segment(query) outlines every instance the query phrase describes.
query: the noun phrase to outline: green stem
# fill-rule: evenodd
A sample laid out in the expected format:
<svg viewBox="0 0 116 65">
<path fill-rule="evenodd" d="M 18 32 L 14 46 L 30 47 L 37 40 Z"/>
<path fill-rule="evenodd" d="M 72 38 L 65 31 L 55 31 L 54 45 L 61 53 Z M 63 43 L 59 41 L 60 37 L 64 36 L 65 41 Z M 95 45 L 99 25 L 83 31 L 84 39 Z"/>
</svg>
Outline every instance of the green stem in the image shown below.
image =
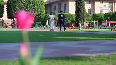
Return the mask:
<svg viewBox="0 0 116 65">
<path fill-rule="evenodd" d="M 30 63 L 31 61 L 31 53 L 30 48 L 28 35 L 28 31 L 26 30 L 22 30 L 23 39 L 25 44 L 26 44 L 28 51 L 27 62 Z"/>
</svg>

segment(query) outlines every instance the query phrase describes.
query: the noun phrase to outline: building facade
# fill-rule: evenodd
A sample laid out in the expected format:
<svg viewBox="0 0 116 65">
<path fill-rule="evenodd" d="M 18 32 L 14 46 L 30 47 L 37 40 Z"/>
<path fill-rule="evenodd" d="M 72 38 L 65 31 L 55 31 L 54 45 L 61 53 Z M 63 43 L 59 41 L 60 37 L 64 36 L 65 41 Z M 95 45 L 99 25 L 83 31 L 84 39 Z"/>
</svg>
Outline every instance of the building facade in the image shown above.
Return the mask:
<svg viewBox="0 0 116 65">
<path fill-rule="evenodd" d="M 103 13 L 112 12 L 116 11 L 116 0 L 85 0 L 85 6 L 86 12 L 90 14 L 99 13 Z M 75 5 L 75 0 L 47 0 L 46 3 L 47 1 L 46 8 L 46 13 L 48 13 L 56 11 L 58 14 L 61 10 L 64 11 L 64 13 L 70 13 L 75 14 L 75 8 L 76 10 Z"/>
</svg>

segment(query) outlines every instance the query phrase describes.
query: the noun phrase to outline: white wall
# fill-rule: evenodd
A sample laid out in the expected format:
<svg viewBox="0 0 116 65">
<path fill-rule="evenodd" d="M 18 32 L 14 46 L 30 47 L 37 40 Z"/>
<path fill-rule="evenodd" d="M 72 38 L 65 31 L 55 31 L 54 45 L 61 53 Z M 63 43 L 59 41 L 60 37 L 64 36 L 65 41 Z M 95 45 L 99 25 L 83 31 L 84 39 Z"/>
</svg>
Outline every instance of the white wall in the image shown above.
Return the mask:
<svg viewBox="0 0 116 65">
<path fill-rule="evenodd" d="M 75 14 L 75 1 L 74 0 L 70 0 L 69 5 L 69 13 Z"/>
<path fill-rule="evenodd" d="M 100 3 L 100 1 L 96 1 L 95 4 L 95 13 L 100 13 L 100 7 L 104 7 L 105 4 L 107 8 L 108 6 L 109 8 L 109 2 L 103 1 L 103 3 Z M 105 13 L 109 12 L 109 10 L 103 10 L 103 13 Z"/>
<path fill-rule="evenodd" d="M 54 11 L 54 6 L 56 6 L 56 11 L 58 14 L 58 4 L 61 3 L 61 10 L 64 11 L 64 5 L 66 2 L 66 11 L 64 12 L 69 13 L 69 1 L 60 1 L 62 2 L 58 2 L 51 4 L 52 10 L 53 13 Z M 49 13 L 50 13 L 50 6 L 48 4 L 47 8 L 49 9 L 45 10 Z"/>
<path fill-rule="evenodd" d="M 88 13 L 88 9 L 91 9 L 91 4 L 88 3 L 88 1 L 85 1 L 85 8 L 87 13 Z"/>
<path fill-rule="evenodd" d="M 66 13 L 70 13 L 75 14 L 75 0 L 68 0 L 70 1 L 66 0 L 68 1 L 63 0 L 63 1 L 56 2 L 52 4 L 51 3 L 52 8 L 52 12 L 54 12 L 54 6 L 56 6 L 56 12 L 58 12 L 58 4 L 61 3 L 61 10 L 64 11 L 64 5 L 66 2 Z M 85 1 L 85 3 L 86 12 L 88 12 L 88 9 L 93 9 L 91 10 L 91 12 L 93 15 L 94 11 L 93 12 L 92 10 L 94 10 L 94 7 L 95 7 L 95 14 L 96 13 L 100 13 L 100 7 L 104 7 L 105 4 L 107 8 L 108 6 L 109 8 L 109 1 L 103 1 L 103 3 L 100 3 L 100 1 L 95 1 L 95 6 L 94 6 L 92 4 L 86 3 L 88 1 Z M 105 13 L 109 12 L 109 10 L 103 10 L 103 13 Z M 116 2 L 115 5 L 115 10 L 113 11 L 116 11 Z M 49 8 L 51 7 L 48 7 L 48 13 L 50 11 Z"/>
</svg>

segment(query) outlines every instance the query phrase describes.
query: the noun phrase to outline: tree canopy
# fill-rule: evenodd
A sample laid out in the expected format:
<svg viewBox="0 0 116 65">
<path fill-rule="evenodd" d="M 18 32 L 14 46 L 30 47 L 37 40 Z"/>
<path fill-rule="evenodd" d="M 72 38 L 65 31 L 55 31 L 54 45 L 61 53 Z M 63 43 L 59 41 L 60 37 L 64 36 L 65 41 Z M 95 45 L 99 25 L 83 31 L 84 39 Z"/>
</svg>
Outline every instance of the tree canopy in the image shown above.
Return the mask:
<svg viewBox="0 0 116 65">
<path fill-rule="evenodd" d="M 3 16 L 4 8 L 4 1 L 2 0 L 0 0 L 0 18 L 4 17 Z"/>
<path fill-rule="evenodd" d="M 45 13 L 45 4 L 44 0 L 8 0 L 7 7 L 8 12 L 7 10 L 8 14 L 8 18 L 13 18 L 13 13 L 14 13 L 18 10 L 23 8 L 24 9 L 31 12 L 35 12 L 36 16 L 39 16 Z"/>
<path fill-rule="evenodd" d="M 83 0 L 75 0 L 76 4 L 76 10 L 75 15 L 76 13 L 76 18 L 75 18 L 77 23 L 80 24 L 78 23 L 83 23 L 85 20 L 85 1 Z"/>
</svg>

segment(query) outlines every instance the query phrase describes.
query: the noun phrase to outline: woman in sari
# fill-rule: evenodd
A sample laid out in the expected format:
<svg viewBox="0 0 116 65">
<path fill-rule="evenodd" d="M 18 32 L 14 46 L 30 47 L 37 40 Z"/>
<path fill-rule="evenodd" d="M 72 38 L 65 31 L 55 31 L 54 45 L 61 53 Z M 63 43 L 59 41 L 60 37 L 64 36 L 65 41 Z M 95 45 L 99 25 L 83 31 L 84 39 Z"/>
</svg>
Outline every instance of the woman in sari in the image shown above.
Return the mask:
<svg viewBox="0 0 116 65">
<path fill-rule="evenodd" d="M 48 19 L 49 19 L 49 21 L 50 31 L 54 31 L 55 23 L 55 19 L 56 21 L 55 15 L 51 14 L 53 13 L 51 12 Z"/>
</svg>

